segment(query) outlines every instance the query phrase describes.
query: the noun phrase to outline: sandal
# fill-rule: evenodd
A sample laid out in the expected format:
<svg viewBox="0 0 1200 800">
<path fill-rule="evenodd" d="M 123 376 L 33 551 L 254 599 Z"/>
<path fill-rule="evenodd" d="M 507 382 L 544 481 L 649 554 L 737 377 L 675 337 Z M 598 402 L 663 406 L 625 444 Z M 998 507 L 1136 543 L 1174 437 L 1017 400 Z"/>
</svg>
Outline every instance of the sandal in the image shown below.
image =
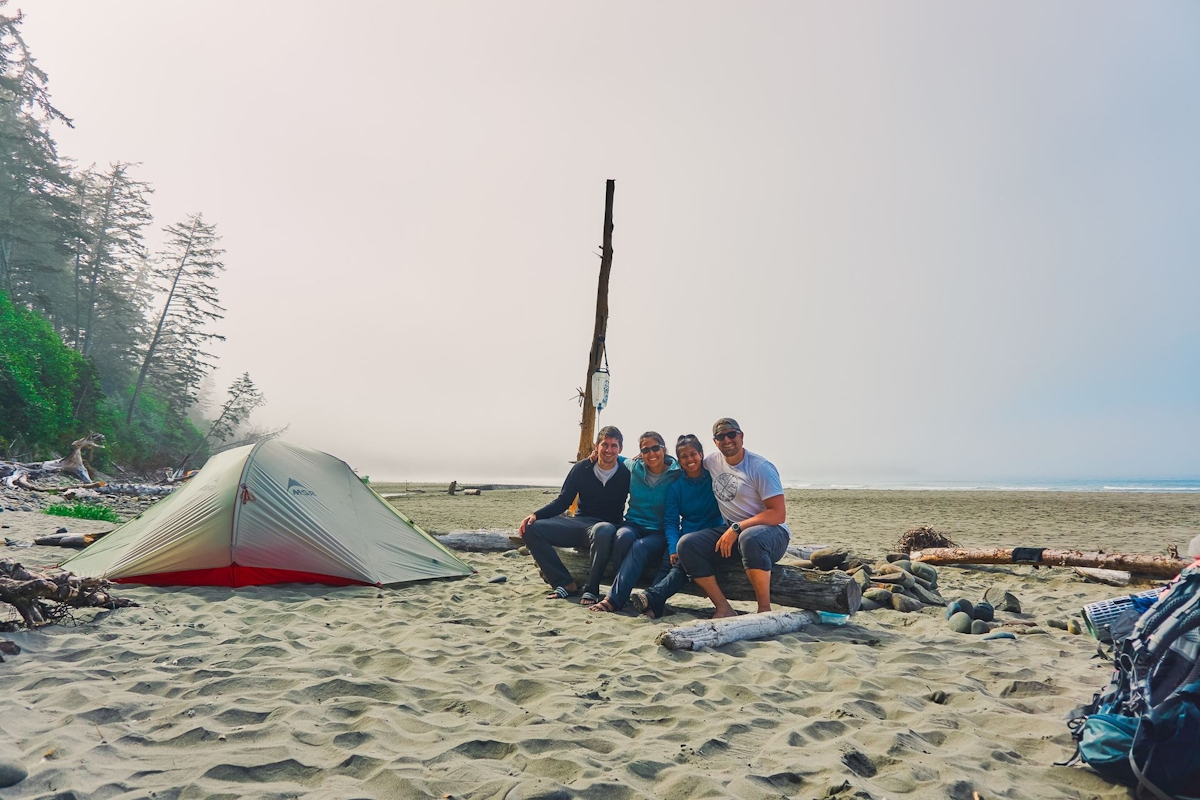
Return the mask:
<svg viewBox="0 0 1200 800">
<path fill-rule="evenodd" d="M 580 606 L 589 607 L 599 602 L 601 598 L 591 592 L 584 592 L 581 597 L 580 602 Z"/>
<path fill-rule="evenodd" d="M 630 597 L 630 603 L 638 614 L 646 614 L 650 609 L 649 598 L 646 592 L 642 591 L 634 591 Z"/>
<path fill-rule="evenodd" d="M 578 589 L 571 591 L 567 590 L 565 587 L 559 586 L 554 589 L 545 599 L 551 600 L 566 599 L 574 596 L 579 593 Z"/>
</svg>

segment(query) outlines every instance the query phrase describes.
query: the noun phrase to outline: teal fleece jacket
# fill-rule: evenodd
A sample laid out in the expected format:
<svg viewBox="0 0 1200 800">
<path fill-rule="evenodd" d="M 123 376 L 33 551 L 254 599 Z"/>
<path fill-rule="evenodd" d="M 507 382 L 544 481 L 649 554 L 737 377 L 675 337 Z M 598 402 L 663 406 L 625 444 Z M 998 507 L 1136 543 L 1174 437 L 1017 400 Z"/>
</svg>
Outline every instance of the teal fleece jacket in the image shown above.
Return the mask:
<svg viewBox="0 0 1200 800">
<path fill-rule="evenodd" d="M 661 476 L 656 485 L 652 488 L 647 481 L 647 467 L 641 458 L 627 462 L 631 472 L 628 509 L 625 515 L 626 521 L 633 523 L 648 531 L 662 532 L 667 491 L 670 486 L 684 474 L 676 460 L 668 454 L 666 458 L 667 470 Z"/>
</svg>

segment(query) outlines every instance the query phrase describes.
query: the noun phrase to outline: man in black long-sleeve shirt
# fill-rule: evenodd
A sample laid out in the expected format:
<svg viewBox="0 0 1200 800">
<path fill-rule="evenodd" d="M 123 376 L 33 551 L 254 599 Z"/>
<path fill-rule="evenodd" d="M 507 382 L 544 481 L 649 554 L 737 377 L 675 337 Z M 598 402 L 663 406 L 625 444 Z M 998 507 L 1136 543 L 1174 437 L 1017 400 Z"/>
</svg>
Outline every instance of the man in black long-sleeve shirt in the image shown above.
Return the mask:
<svg viewBox="0 0 1200 800">
<path fill-rule="evenodd" d="M 592 565 L 583 602 L 596 599 L 602 574 L 611 553 L 611 545 L 616 528 L 623 520 L 630 484 L 630 471 L 619 458 L 624 436 L 615 426 L 606 426 L 600 430 L 597 439 L 597 460 L 584 459 L 573 466 L 565 480 L 560 494 L 547 505 L 526 517 L 521 523 L 519 531 L 546 581 L 554 589 L 549 598 L 567 598 L 579 593 L 579 587 L 555 551 L 555 547 L 589 547 Z M 580 502 L 574 517 L 561 516 L 577 495 Z"/>
</svg>

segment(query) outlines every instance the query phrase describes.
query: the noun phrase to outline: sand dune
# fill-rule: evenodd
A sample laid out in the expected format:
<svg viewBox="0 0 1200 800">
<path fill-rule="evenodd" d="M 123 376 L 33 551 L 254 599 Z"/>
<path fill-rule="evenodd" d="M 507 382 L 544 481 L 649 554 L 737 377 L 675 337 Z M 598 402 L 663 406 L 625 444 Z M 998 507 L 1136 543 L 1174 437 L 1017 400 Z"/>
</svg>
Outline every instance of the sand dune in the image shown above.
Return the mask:
<svg viewBox="0 0 1200 800">
<path fill-rule="evenodd" d="M 938 608 L 911 614 L 886 611 L 859 614 L 851 624 L 695 653 L 665 651 L 653 642 L 660 627 L 703 615 L 703 601 L 687 596 L 667 623 L 587 612 L 572 604 L 542 600 L 543 586 L 528 558 L 507 554 L 469 557 L 477 576 L 390 589 L 293 586 L 233 589 L 126 589 L 143 607 L 80 617 L 80 624 L 5 635 L 25 649 L 0 666 L 4 757 L 20 762 L 31 775 L 0 794 L 6 798 L 412 797 L 529 798 L 827 797 L 848 797 L 1123 798 L 1129 795 L 1084 769 L 1054 767 L 1072 748 L 1061 716 L 1107 680 L 1107 663 L 1094 657 L 1095 640 L 1054 629 L 1008 641 L 984 641 L 949 631 Z M 1084 583 L 1071 572 L 998 567 L 985 570 L 941 569 L 943 595 L 979 598 L 988 586 L 1004 585 L 1020 597 L 1029 621 L 1060 617 L 1120 590 Z M 1143 496 L 1098 534 L 1155 550 L 1196 518 L 1189 504 Z M 466 515 L 474 528 L 512 524 L 510 507 L 532 507 L 537 491 L 478 498 L 420 498 L 413 516 Z M 1065 536 L 1089 514 L 1087 501 L 1031 499 L 1042 533 Z M 854 550 L 880 557 L 899 530 L 869 497 Z M 946 500 L 963 518 L 988 518 L 991 500 L 962 494 Z M 51 563 L 61 552 L 34 548 L 2 551 L 27 563 Z M 45 517 L 8 513 L 6 523 L 45 524 Z M 830 532 L 847 524 L 827 511 Z"/>
</svg>

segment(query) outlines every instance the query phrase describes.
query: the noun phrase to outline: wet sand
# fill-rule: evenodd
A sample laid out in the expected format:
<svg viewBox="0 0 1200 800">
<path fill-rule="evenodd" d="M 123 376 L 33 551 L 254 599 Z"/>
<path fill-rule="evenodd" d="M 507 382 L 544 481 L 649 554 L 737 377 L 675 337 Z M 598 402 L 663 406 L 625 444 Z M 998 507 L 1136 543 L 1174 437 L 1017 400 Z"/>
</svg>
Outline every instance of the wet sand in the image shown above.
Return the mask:
<svg viewBox="0 0 1200 800">
<path fill-rule="evenodd" d="M 706 616 L 703 600 L 686 595 L 666 621 L 590 613 L 570 603 L 549 601 L 530 559 L 513 554 L 464 556 L 479 572 L 468 578 L 385 589 L 306 586 L 121 590 L 144 606 L 110 613 L 82 612 L 76 625 L 2 635 L 25 649 L 0 666 L 0 735 L 5 755 L 31 773 L 24 782 L 0 792 L 4 798 L 412 797 L 527 798 L 828 797 L 896 798 L 1127 798 L 1129 793 L 1083 769 L 1052 766 L 1072 751 L 1062 714 L 1089 697 L 1108 677 L 1094 640 L 1044 626 L 1123 590 L 1085 583 L 1069 570 L 1022 567 L 941 568 L 941 594 L 978 600 L 989 586 L 1003 586 L 1020 597 L 1025 614 L 1004 616 L 1039 622 L 1045 633 L 989 642 L 948 630 L 941 609 L 860 613 L 850 624 L 694 653 L 670 652 L 653 643 L 660 629 Z M 844 545 L 860 556 L 880 560 L 903 530 L 927 522 L 965 544 L 1076 547 L 1161 553 L 1169 543 L 1185 549 L 1200 520 L 1200 497 L 1189 495 L 962 492 L 788 491 L 793 540 Z M 540 489 L 491 491 L 480 497 L 448 496 L 441 485 L 392 501 L 429 530 L 506 528 L 550 498 Z M 106 526 L 9 511 L 0 516 L 5 536 L 28 539 L 64 524 L 80 532 Z M 36 547 L 0 551 L 27 564 L 49 564 L 65 556 L 60 550 Z"/>
</svg>

